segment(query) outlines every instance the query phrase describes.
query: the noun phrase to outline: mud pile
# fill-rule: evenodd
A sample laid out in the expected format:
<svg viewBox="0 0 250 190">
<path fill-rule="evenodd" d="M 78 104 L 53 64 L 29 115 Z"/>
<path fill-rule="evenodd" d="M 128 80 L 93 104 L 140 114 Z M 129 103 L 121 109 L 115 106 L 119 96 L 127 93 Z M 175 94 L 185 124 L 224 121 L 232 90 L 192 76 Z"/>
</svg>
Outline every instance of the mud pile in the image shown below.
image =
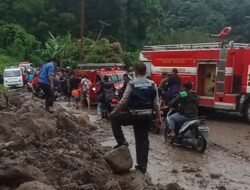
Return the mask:
<svg viewBox="0 0 250 190">
<path fill-rule="evenodd" d="M 44 111 L 42 102 L 39 100 L 31 100 L 29 96 L 14 94 L 9 97 L 9 108 L 0 111 L 0 190 L 51 190 L 55 189 L 62 190 L 125 190 L 147 189 L 151 190 L 164 189 L 168 190 L 173 189 L 182 189 L 176 184 L 165 186 L 158 185 L 156 186 L 152 185 L 149 178 L 135 171 L 122 175 L 115 175 L 105 160 L 103 159 L 104 155 L 108 150 L 102 147 L 91 137 L 95 128 L 89 124 L 86 117 L 86 122 L 83 117 L 77 119 L 57 106 L 54 114 L 50 114 Z"/>
</svg>

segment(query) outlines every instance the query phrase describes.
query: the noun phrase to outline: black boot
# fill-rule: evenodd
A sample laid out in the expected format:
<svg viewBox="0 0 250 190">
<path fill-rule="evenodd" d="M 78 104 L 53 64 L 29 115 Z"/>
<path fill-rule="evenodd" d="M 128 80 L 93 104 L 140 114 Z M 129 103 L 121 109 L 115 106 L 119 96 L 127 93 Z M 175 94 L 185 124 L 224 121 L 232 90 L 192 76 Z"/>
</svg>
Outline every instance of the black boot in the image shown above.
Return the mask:
<svg viewBox="0 0 250 190">
<path fill-rule="evenodd" d="M 135 169 L 138 170 L 143 174 L 145 174 L 147 172 L 147 168 L 146 167 L 142 167 L 142 166 L 137 165 L 136 164 Z"/>
<path fill-rule="evenodd" d="M 122 146 L 127 146 L 128 147 L 129 146 L 128 142 L 125 141 L 124 143 L 118 144 L 112 148 L 116 149 Z"/>
</svg>

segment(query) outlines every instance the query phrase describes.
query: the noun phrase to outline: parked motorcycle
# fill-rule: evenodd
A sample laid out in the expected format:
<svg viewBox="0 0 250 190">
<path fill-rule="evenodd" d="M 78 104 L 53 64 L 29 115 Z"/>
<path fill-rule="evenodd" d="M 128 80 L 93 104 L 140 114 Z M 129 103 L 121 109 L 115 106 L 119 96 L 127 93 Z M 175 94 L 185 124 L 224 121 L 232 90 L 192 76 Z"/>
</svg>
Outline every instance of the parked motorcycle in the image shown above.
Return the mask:
<svg viewBox="0 0 250 190">
<path fill-rule="evenodd" d="M 192 148 L 193 149 L 197 151 L 197 152 L 204 153 L 207 147 L 208 141 L 208 135 L 209 129 L 206 125 L 205 121 L 205 117 L 199 117 L 197 118 L 189 121 L 185 123 L 181 126 L 176 126 L 175 131 L 176 135 L 173 137 L 169 137 L 170 131 L 169 127 L 167 126 L 166 127 L 164 131 L 164 135 L 165 141 L 169 141 L 169 142 L 174 144 Z M 167 115 L 167 125 L 168 125 L 169 118 L 172 114 L 176 113 L 176 109 L 170 109 Z"/>
</svg>

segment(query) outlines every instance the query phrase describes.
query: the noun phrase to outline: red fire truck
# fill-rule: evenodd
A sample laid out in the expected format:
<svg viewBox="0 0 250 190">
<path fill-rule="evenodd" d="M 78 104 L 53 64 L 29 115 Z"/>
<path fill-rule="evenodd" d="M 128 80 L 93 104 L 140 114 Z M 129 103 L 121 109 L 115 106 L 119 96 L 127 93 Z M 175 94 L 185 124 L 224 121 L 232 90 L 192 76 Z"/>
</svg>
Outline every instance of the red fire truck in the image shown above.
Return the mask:
<svg viewBox="0 0 250 190">
<path fill-rule="evenodd" d="M 238 112 L 250 121 L 250 44 L 244 44 L 231 42 L 228 44 L 221 42 L 216 42 L 214 43 L 185 44 L 169 45 L 145 46 L 140 55 L 140 61 L 146 64 L 147 68 L 147 74 L 158 84 L 160 83 L 162 72 L 170 72 L 174 68 L 178 69 L 182 82 L 189 81 L 193 83 L 193 91 L 197 92 L 200 97 L 200 107 L 207 107 L 224 110 Z"/>
<path fill-rule="evenodd" d="M 100 63 L 96 64 L 88 63 L 85 64 L 80 64 L 78 65 L 78 69 L 74 71 L 75 75 L 78 76 L 87 75 L 91 81 L 92 82 L 92 86 L 90 90 L 90 98 L 91 102 L 96 102 L 98 101 L 98 97 L 96 93 L 99 89 L 99 82 L 102 81 L 105 75 L 109 76 L 110 80 L 114 82 L 115 87 L 118 92 L 123 86 L 124 81 L 123 80 L 123 75 L 127 72 L 123 69 L 125 64 L 121 63 Z"/>
</svg>

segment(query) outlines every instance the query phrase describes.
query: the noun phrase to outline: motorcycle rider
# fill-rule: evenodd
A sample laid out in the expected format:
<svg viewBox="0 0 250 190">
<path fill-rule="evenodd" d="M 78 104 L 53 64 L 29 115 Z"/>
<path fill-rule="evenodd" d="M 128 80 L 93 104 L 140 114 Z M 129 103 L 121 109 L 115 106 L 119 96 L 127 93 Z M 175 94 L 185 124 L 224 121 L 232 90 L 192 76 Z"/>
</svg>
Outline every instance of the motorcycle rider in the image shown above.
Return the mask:
<svg viewBox="0 0 250 190">
<path fill-rule="evenodd" d="M 169 135 L 170 136 L 174 136 L 176 135 L 175 131 L 179 129 L 175 128 L 178 126 L 180 127 L 186 122 L 198 116 L 198 97 L 196 93 L 191 92 L 192 87 L 192 83 L 188 81 L 189 82 L 185 82 L 183 86 L 184 88 L 170 103 L 169 101 L 168 107 L 172 108 L 173 107 L 177 107 L 177 110 L 178 112 L 170 116 L 168 122 L 169 128 L 171 131 Z"/>
<path fill-rule="evenodd" d="M 100 89 L 98 93 L 100 96 L 100 103 L 98 105 L 97 110 L 98 120 L 101 120 L 102 118 L 102 109 L 106 108 L 107 110 L 108 105 L 112 99 L 113 98 L 115 97 L 115 87 L 113 82 L 109 80 L 109 76 L 105 75 L 103 79 L 104 81 L 100 83 Z"/>
<path fill-rule="evenodd" d="M 113 148 L 117 148 L 124 145 L 129 146 L 124 136 L 121 126 L 133 125 L 134 129 L 135 138 L 136 146 L 136 152 L 137 164 L 136 168 L 143 173 L 146 173 L 147 168 L 149 147 L 149 142 L 148 135 L 150 127 L 152 124 L 153 116 L 152 114 L 154 109 L 156 112 L 157 120 L 160 127 L 161 121 L 160 110 L 158 92 L 156 85 L 153 81 L 149 80 L 145 77 L 146 73 L 146 68 L 145 64 L 141 63 L 135 64 L 136 78 L 128 83 L 124 94 L 120 102 L 111 114 L 111 122 L 113 134 L 118 144 Z"/>
</svg>

